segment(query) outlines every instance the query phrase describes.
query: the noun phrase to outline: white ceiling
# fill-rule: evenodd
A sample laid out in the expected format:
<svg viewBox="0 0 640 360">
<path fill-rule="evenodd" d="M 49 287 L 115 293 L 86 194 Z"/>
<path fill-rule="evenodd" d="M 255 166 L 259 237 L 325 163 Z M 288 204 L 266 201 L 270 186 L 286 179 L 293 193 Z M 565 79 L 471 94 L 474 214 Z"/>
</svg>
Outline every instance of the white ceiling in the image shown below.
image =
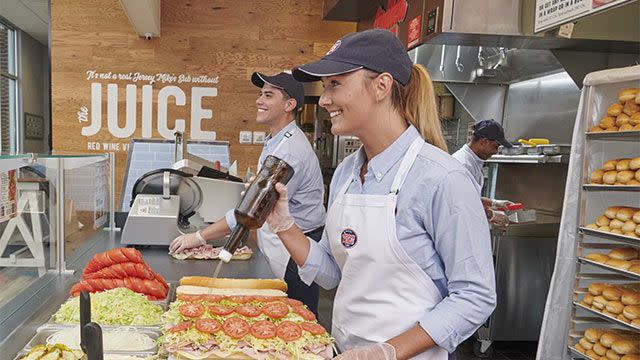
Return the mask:
<svg viewBox="0 0 640 360">
<path fill-rule="evenodd" d="M 27 33 L 47 47 L 48 41 L 48 33 L 50 16 L 49 11 L 49 0 L 0 0 L 0 16 L 6 19 L 12 24 L 21 30 Z"/>
</svg>

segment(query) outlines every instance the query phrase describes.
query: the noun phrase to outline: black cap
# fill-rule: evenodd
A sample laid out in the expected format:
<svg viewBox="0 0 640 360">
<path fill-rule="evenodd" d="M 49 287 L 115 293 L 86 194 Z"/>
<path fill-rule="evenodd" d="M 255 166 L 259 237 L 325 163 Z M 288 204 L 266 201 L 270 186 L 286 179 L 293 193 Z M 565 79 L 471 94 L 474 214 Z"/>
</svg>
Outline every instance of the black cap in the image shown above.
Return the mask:
<svg viewBox="0 0 640 360">
<path fill-rule="evenodd" d="M 474 125 L 474 135 L 482 138 L 486 138 L 490 140 L 498 141 L 502 145 L 506 147 L 512 147 L 512 144 L 508 141 L 506 139 L 504 135 L 504 130 L 500 123 L 492 119 L 488 120 L 483 120 L 479 122 Z"/>
<path fill-rule="evenodd" d="M 295 108 L 299 109 L 303 107 L 304 101 L 304 86 L 289 73 L 282 72 L 272 76 L 268 76 L 258 72 L 254 72 L 251 77 L 251 81 L 256 87 L 262 88 L 265 83 L 282 90 L 286 92 L 291 98 L 295 99 L 297 104 Z"/>
<path fill-rule="evenodd" d="M 398 38 L 390 31 L 381 29 L 373 29 L 349 34 L 336 42 L 323 58 L 315 62 L 303 65 L 293 69 L 293 76 L 298 80 L 304 82 L 318 81 L 321 76 L 339 75 L 365 68 L 380 73 L 386 72 L 403 85 L 407 84 L 411 75 L 413 65 L 404 46 Z"/>
</svg>

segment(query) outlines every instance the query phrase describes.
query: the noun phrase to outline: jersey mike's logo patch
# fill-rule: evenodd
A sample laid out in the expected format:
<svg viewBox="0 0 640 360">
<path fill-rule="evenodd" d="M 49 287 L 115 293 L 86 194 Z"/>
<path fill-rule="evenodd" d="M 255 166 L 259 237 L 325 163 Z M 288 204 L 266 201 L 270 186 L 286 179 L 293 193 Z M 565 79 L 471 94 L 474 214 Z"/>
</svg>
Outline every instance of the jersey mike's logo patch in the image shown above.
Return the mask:
<svg viewBox="0 0 640 360">
<path fill-rule="evenodd" d="M 341 234 L 341 242 L 344 247 L 349 248 L 353 247 L 357 242 L 357 235 L 352 229 L 346 228 L 348 229 L 343 230 Z"/>
</svg>

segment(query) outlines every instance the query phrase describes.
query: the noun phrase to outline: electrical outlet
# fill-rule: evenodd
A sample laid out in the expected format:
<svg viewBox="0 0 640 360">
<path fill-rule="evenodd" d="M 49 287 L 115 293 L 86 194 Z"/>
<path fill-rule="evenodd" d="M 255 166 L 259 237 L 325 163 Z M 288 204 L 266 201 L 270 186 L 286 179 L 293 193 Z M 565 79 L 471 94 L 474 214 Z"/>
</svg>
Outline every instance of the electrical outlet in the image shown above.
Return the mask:
<svg viewBox="0 0 640 360">
<path fill-rule="evenodd" d="M 252 132 L 250 131 L 240 131 L 239 136 L 239 140 L 240 144 L 251 144 L 252 142 Z"/>
<path fill-rule="evenodd" d="M 253 134 L 253 144 L 264 144 L 266 135 L 266 133 L 262 131 L 254 131 Z"/>
</svg>

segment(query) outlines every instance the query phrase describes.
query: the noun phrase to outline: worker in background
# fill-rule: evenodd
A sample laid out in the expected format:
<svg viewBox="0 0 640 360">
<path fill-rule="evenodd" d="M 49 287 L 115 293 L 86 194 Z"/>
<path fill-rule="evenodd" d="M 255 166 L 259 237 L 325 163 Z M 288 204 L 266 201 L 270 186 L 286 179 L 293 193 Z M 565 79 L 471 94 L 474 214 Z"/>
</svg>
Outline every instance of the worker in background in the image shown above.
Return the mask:
<svg viewBox="0 0 640 360">
<path fill-rule="evenodd" d="M 252 74 L 251 82 L 261 90 L 255 104 L 257 105 L 256 123 L 269 126 L 270 130 L 259 158 L 258 171 L 267 156 L 272 155 L 283 160 L 293 167 L 295 173 L 288 183 L 290 191 L 289 205 L 295 224 L 301 228 L 306 236 L 317 242 L 322 236 L 326 212 L 323 204 L 324 194 L 323 180 L 319 162 L 307 138 L 295 122 L 296 115 L 304 102 L 304 89 L 302 83 L 295 80 L 291 74 L 284 72 L 271 76 L 256 72 Z M 285 280 L 288 285 L 288 297 L 304 302 L 316 315 L 319 296 L 319 286 L 314 283 L 306 284 L 300 280 L 297 267 L 279 239 L 266 224 L 258 230 L 258 246 L 267 259 L 274 275 Z M 220 239 L 229 234 L 236 224 L 234 209 L 230 209 L 224 218 L 195 233 L 182 235 L 173 240 L 169 249 L 171 253 L 204 245 L 208 241 Z"/>
<path fill-rule="evenodd" d="M 474 129 L 470 143 L 466 144 L 452 155 L 456 159 L 468 170 L 477 186 L 478 193 L 481 194 L 484 183 L 484 177 L 483 170 L 486 160 L 497 153 L 499 145 L 506 147 L 512 147 L 512 144 L 505 139 L 503 127 L 496 121 L 492 119 L 490 120 L 482 120 L 474 125 Z M 508 217 L 502 209 L 514 203 L 508 200 L 500 200 L 480 197 L 488 219 L 492 224 L 505 226 L 509 223 Z"/>
</svg>

